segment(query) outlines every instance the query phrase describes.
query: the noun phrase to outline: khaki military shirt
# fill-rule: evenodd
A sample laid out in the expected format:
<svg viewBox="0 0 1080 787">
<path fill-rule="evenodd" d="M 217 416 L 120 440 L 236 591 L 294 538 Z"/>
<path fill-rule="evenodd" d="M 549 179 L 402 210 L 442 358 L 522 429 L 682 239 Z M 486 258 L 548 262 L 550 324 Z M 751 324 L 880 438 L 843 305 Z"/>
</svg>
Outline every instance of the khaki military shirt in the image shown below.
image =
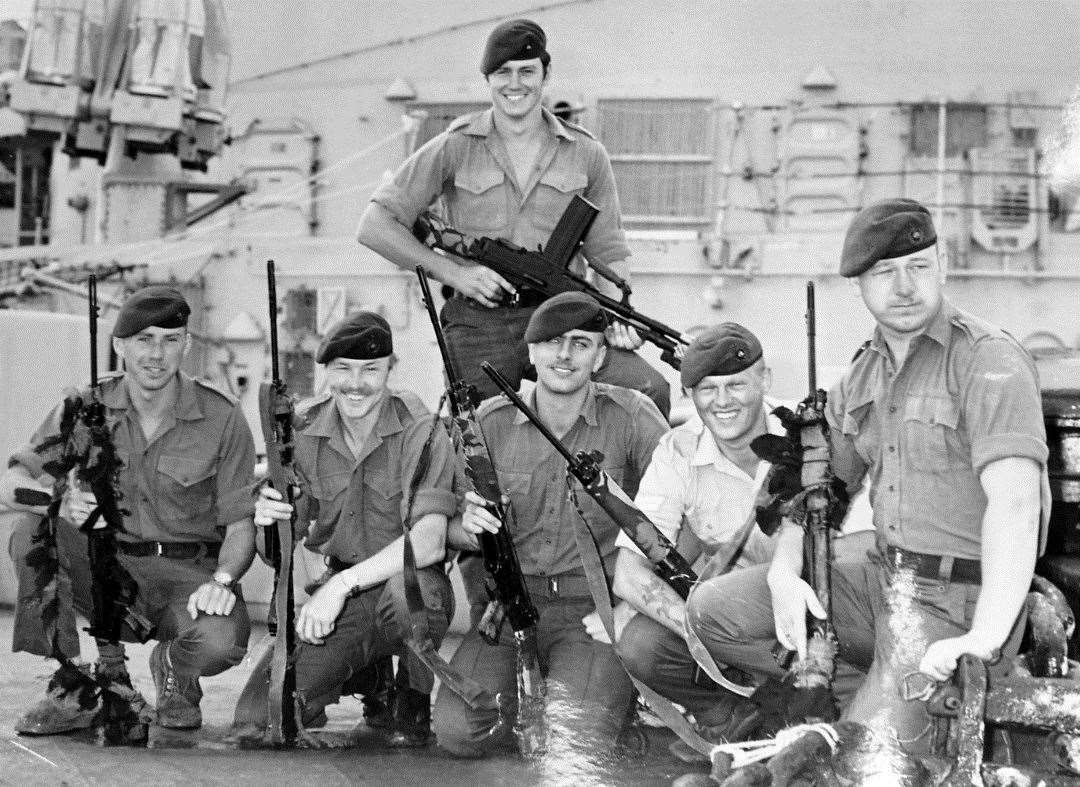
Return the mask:
<svg viewBox="0 0 1080 787">
<path fill-rule="evenodd" d="M 501 395 L 485 401 L 478 414 L 503 493 L 509 496 L 514 510 L 513 540 L 524 575 L 551 576 L 572 572 L 583 573 L 572 518 L 579 516 L 568 497 L 566 462 L 519 410 Z M 654 404 L 640 392 L 592 381 L 579 418 L 561 440 L 572 452 L 598 450 L 604 453 L 603 469 L 632 497 L 656 447 L 667 426 Z M 615 552 L 618 527 L 576 483 L 577 496 L 605 563 L 614 570 L 607 558 Z M 524 399 L 535 409 L 535 388 Z"/>
<path fill-rule="evenodd" d="M 581 127 L 562 122 L 545 109 L 542 114 L 548 133 L 529 181 L 519 184 L 505 145 L 494 125 L 491 110 L 459 118 L 405 161 L 390 181 L 377 188 L 371 199 L 389 211 L 400 224 L 411 228 L 417 216 L 442 196 L 446 221 L 467 236 L 503 238 L 532 251 L 545 244 L 574 194 L 583 196 L 601 210 L 584 241 L 583 253 L 587 260 L 610 264 L 630 257 L 621 226 L 621 214 L 610 162 L 602 145 Z"/>
<path fill-rule="evenodd" d="M 120 539 L 171 542 L 222 541 L 223 527 L 251 516 L 255 453 L 250 429 L 236 400 L 208 385 L 180 373 L 176 406 L 166 414 L 154 435 L 147 441 L 131 402 L 121 374 L 101 380 L 101 397 L 121 465 L 117 485 L 126 533 Z M 43 475 L 40 457 L 33 448 L 59 431 L 62 404 L 55 407 L 27 444 L 12 457 L 11 462 L 20 464 L 36 477 Z"/>
<path fill-rule="evenodd" d="M 913 338 L 905 361 L 896 369 L 879 329 L 828 397 L 827 417 L 833 430 L 834 470 L 851 485 L 869 475 L 874 522 L 881 542 L 915 551 L 973 559 L 980 559 L 981 527 L 987 501 L 978 476 L 989 463 L 1007 457 L 1028 457 L 1043 466 L 1044 523 L 1050 508 L 1044 468 L 1048 454 L 1042 417 L 1040 393 L 1032 360 L 1016 341 L 1001 330 L 945 302 L 923 333 Z"/>
<path fill-rule="evenodd" d="M 372 556 L 402 535 L 402 523 L 408 514 L 408 491 L 424 445 L 432 431 L 433 421 L 418 397 L 408 392 L 389 392 L 383 399 L 371 431 L 356 457 L 347 445 L 339 411 L 330 395 L 302 405 L 298 414 L 302 425 L 296 434 L 295 461 L 302 489 L 309 502 L 307 514 L 314 521 L 306 543 L 309 548 L 353 565 Z M 411 512 L 410 526 L 427 514 L 454 515 L 458 502 L 452 490 L 454 471 L 453 451 L 446 430 L 436 422 L 428 468 L 419 481 Z"/>
</svg>

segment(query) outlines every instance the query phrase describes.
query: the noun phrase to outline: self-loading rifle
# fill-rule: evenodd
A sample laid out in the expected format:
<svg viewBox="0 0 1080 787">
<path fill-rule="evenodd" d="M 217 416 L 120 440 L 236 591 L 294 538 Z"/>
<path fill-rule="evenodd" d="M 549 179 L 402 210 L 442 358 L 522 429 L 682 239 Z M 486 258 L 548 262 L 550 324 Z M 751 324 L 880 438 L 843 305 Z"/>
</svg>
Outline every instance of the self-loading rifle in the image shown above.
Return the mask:
<svg viewBox="0 0 1080 787">
<path fill-rule="evenodd" d="M 535 251 L 522 248 L 504 239 L 485 237 L 472 239 L 452 228 L 430 213 L 421 214 L 414 231 L 429 246 L 475 262 L 494 270 L 514 287 L 519 297 L 524 292 L 531 291 L 547 298 L 563 292 L 578 291 L 592 295 L 612 319 L 635 329 L 640 337 L 661 349 L 661 359 L 676 369 L 680 367 L 681 357 L 692 338 L 636 310 L 628 301 L 632 292 L 629 284 L 602 263 L 590 260 L 589 265 L 597 274 L 613 283 L 621 292 L 620 300 L 607 296 L 583 276 L 570 270 L 570 264 L 578 253 L 599 210 L 584 198 L 575 195 L 560 218 L 545 247 Z"/>
<path fill-rule="evenodd" d="M 804 577 L 812 587 L 826 614 L 823 620 L 807 613 L 807 649 L 805 658 L 796 658 L 797 654 L 777 645 L 773 654 L 782 667 L 789 668 L 790 683 L 797 692 L 792 703 L 800 715 L 825 719 L 835 713 L 830 692 L 838 644 L 833 626 L 831 597 L 832 529 L 840 527 L 848 502 L 846 489 L 832 473 L 830 432 L 825 414 L 826 392 L 817 388 L 816 363 L 816 315 L 813 282 L 808 282 L 806 314 L 809 394 L 794 411 L 780 407 L 774 413 L 785 426 L 787 436 L 766 435 L 755 439 L 750 446 L 761 458 L 773 463 L 775 471 L 768 490 L 776 496 L 771 504 L 758 510 L 758 522 L 770 534 L 784 516 L 804 528 Z"/>
<path fill-rule="evenodd" d="M 260 384 L 259 397 L 260 420 L 267 452 L 267 481 L 293 508 L 292 516 L 264 528 L 264 551 L 274 570 L 274 589 L 268 628 L 275 637 L 270 666 L 266 742 L 274 746 L 290 746 L 295 744 L 298 730 L 295 671 L 292 655 L 295 644 L 294 599 L 292 564 L 295 542 L 296 515 L 294 493 L 298 478 L 293 465 L 294 453 L 293 430 L 294 404 L 280 370 L 277 327 L 278 313 L 274 261 L 268 260 L 267 271 L 271 372 L 271 381 Z"/>
<path fill-rule="evenodd" d="M 496 533 L 482 532 L 478 538 L 484 565 L 490 577 L 487 587 L 489 603 L 479 625 L 480 635 L 491 645 L 497 644 L 504 619 L 513 632 L 517 654 L 518 678 L 518 718 L 514 729 L 524 752 L 533 752 L 542 747 L 543 687 L 537 647 L 536 630 L 539 614 L 530 597 L 513 543 L 512 528 L 512 509 L 504 503 L 497 475 L 476 412 L 475 389 L 459 377 L 449 352 L 424 269 L 417 267 L 417 273 L 424 300 L 437 341 L 448 381 L 448 397 L 454 433 L 463 454 L 466 477 L 472 490 L 485 501 L 485 507 L 503 523 Z"/>
<path fill-rule="evenodd" d="M 564 443 L 552 433 L 535 412 L 521 399 L 507 380 L 488 362 L 483 362 L 481 368 L 495 384 L 526 417 L 540 433 L 566 460 L 569 472 L 580 484 L 584 490 L 634 543 L 651 563 L 654 573 L 670 586 L 685 600 L 698 578 L 692 567 L 671 542 L 637 506 L 602 468 L 604 454 L 598 451 L 571 453 Z"/>
<path fill-rule="evenodd" d="M 107 645 L 113 661 L 121 651 L 122 635 L 143 643 L 155 635 L 154 625 L 134 608 L 139 586 L 118 558 L 117 535 L 125 532 L 124 517 L 129 512 L 120 505 L 122 497 L 117 485 L 122 463 L 116 451 L 101 394 L 97 357 L 97 320 L 99 311 L 95 275 L 88 279 L 88 308 L 90 347 L 90 386 L 86 394 L 67 397 L 62 405 L 60 429 L 34 449 L 43 458 L 43 469 L 56 480 L 51 497 L 25 487 L 15 490 L 15 501 L 29 505 L 47 504 L 46 513 L 34 538 L 35 547 L 27 559 L 39 573 L 37 585 L 44 593 L 54 594 L 43 606 L 49 619 L 44 621 L 53 653 L 73 679 L 84 674 L 59 649 L 56 624 L 60 608 L 55 583 L 58 566 L 57 523 L 64 495 L 69 492 L 69 476 L 73 473 L 76 491 L 84 488 L 93 493 L 96 503 L 79 530 L 86 536 L 91 585 L 90 633 L 100 649 Z M 84 687 L 97 693 L 103 703 L 99 721 L 106 743 L 145 744 L 149 714 L 144 700 L 135 692 L 121 663 L 111 664 L 100 658 L 93 681 L 83 681 Z"/>
</svg>

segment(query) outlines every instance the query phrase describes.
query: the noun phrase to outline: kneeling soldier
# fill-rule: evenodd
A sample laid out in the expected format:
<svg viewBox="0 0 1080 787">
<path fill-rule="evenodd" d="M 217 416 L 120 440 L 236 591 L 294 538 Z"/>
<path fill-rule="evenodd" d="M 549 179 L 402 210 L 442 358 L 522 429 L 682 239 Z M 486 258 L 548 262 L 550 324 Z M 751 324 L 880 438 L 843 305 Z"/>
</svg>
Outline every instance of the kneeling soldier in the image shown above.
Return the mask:
<svg viewBox="0 0 1080 787">
<path fill-rule="evenodd" d="M 448 517 L 457 510 L 452 487 L 454 468 L 451 444 L 443 427 L 434 424 L 417 396 L 407 391 L 391 392 L 386 385 L 394 360 L 390 327 L 382 317 L 369 312 L 356 312 L 331 329 L 318 350 L 315 361 L 326 366 L 327 394 L 301 406 L 295 436 L 295 466 L 302 485 L 297 507 L 304 520 L 313 520 L 305 545 L 326 555 L 329 575 L 297 614 L 296 686 L 304 711 L 304 721 L 310 724 L 376 662 L 395 654 L 407 664 L 410 686 L 399 686 L 395 695 L 392 746 L 424 745 L 429 741 L 431 673 L 406 647 L 404 640 L 410 622 L 403 577 L 403 520 L 407 516 L 430 633 L 437 647 L 453 615 L 453 592 L 442 566 Z M 263 487 L 256 505 L 255 523 L 263 527 L 290 516 L 292 509 L 273 488 Z M 429 435 L 431 439 L 430 463 L 422 472 L 412 501 L 408 492 Z"/>
<path fill-rule="evenodd" d="M 481 405 L 478 415 L 502 487 L 514 510 L 513 541 L 532 601 L 540 611 L 537 633 L 540 662 L 547 681 L 549 719 L 554 706 L 573 714 L 573 719 L 554 719 L 574 728 L 574 741 L 610 751 L 632 705 L 633 687 L 610 644 L 593 639 L 583 621 L 595 608 L 583 567 L 574 521 L 578 514 L 567 495 L 565 462 L 506 397 L 494 397 Z M 531 316 L 525 333 L 530 359 L 537 369 L 537 385 L 525 398 L 552 432 L 573 452 L 599 450 L 604 453 L 603 469 L 632 496 L 666 425 L 655 405 L 642 393 L 589 380 L 604 361 L 606 317 L 594 299 L 579 293 L 564 293 L 545 302 Z M 474 710 L 444 685 L 437 699 L 435 722 L 439 745 L 456 756 L 480 757 L 492 749 L 512 747 L 510 732 L 498 724 L 498 713 Z M 453 657 L 452 666 L 503 697 L 515 697 L 517 655 L 507 623 L 496 646 L 485 645 L 475 625 Z M 482 499 L 470 491 L 464 516 L 451 524 L 449 539 L 453 547 L 476 550 L 478 533 L 498 531 L 501 521 L 484 508 Z M 580 501 L 610 583 L 615 567 L 617 525 L 590 499 Z"/>
<path fill-rule="evenodd" d="M 191 340 L 186 328 L 190 308 L 177 289 L 154 285 L 132 294 L 124 304 L 113 329 L 112 344 L 126 371 L 102 380 L 99 393 L 106 409 L 106 420 L 121 466 L 114 482 L 124 518 L 123 531 L 116 536 L 120 562 L 139 586 L 135 609 L 156 626 L 158 641 L 151 654 L 150 666 L 157 691 L 157 722 L 164 727 L 187 729 L 201 726 L 199 676 L 213 676 L 243 660 L 249 633 L 247 610 L 234 583 L 247 569 L 255 553 L 250 498 L 255 456 L 251 432 L 236 400 L 178 371 Z M 61 431 L 62 404 L 54 409 L 26 445 L 12 457 L 0 487 L 0 497 L 9 507 L 39 515 L 25 517 L 12 534 L 10 551 L 17 569 L 19 587 L 12 649 L 51 657 L 46 608 L 33 558 L 35 532 L 44 508 L 15 503 L 15 488 L 42 489 L 48 480 L 37 447 Z M 71 485 L 65 495 L 56 534 L 61 568 L 58 649 L 71 659 L 80 651 L 73 612 L 89 610 L 91 581 L 86 538 L 78 529 L 96 506 L 94 495 Z M 68 689 L 59 670 L 45 698 L 16 723 L 16 731 L 27 734 L 51 734 L 89 727 L 98 707 L 79 702 L 82 692 Z M 123 673 L 124 646 L 99 642 L 98 668 Z"/>
</svg>

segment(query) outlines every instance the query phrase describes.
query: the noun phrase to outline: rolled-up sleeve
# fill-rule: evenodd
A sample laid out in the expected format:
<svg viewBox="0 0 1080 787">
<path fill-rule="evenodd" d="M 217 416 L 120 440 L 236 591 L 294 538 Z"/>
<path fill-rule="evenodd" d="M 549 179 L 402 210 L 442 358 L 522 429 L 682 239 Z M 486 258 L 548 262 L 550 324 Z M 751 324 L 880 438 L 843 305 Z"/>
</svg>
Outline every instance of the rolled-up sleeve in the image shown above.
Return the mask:
<svg viewBox="0 0 1080 787">
<path fill-rule="evenodd" d="M 402 490 L 401 513 L 402 522 L 409 516 L 408 526 L 412 527 L 421 518 L 430 514 L 440 514 L 450 518 L 457 511 L 457 498 L 454 492 L 455 461 L 453 449 L 448 435 L 440 422 L 426 416 L 408 426 L 404 440 L 401 485 Z M 416 489 L 410 510 L 410 494 L 418 466 L 421 474 L 416 483 Z M 425 466 L 420 467 L 426 444 L 430 446 Z"/>
<path fill-rule="evenodd" d="M 239 406 L 234 406 L 226 421 L 219 449 L 216 482 L 216 522 L 221 528 L 253 515 L 254 508 L 253 486 L 254 482 L 255 449 L 251 432 Z"/>
<path fill-rule="evenodd" d="M 621 223 L 621 210 L 611 163 L 602 146 L 597 142 L 589 171 L 589 182 L 584 196 L 600 210 L 586 238 L 582 250 L 587 260 L 609 265 L 629 258 L 630 252 Z"/>
<path fill-rule="evenodd" d="M 665 537 L 673 543 L 677 543 L 686 502 L 686 492 L 689 481 L 689 469 L 684 461 L 674 451 L 670 440 L 665 436 L 656 449 L 639 485 L 635 503 Z M 616 546 L 640 552 L 626 533 L 620 530 L 616 540 Z"/>
<path fill-rule="evenodd" d="M 991 462 L 1008 457 L 1029 458 L 1045 466 L 1048 455 L 1038 382 L 1030 363 L 1021 350 L 1008 340 L 995 338 L 982 340 L 975 347 L 972 371 L 962 395 L 963 414 L 970 438 L 972 466 L 978 474 Z"/>
<path fill-rule="evenodd" d="M 60 402 L 51 410 L 26 443 L 14 452 L 9 458 L 7 464 L 8 468 L 18 465 L 22 467 L 34 478 L 38 478 L 45 474 L 43 464 L 44 460 L 39 450 L 49 438 L 54 438 L 60 434 L 63 413 L 66 402 L 74 399 L 80 395 L 76 390 L 72 389 L 65 392 L 65 399 Z"/>
<path fill-rule="evenodd" d="M 845 417 L 843 381 L 839 381 L 827 394 L 825 413 L 827 422 L 830 428 L 830 447 L 831 451 L 830 464 L 833 474 L 844 482 L 850 495 L 854 496 L 861 488 L 868 469 L 866 463 L 858 453 L 851 435 L 845 433 L 843 428 Z"/>
<path fill-rule="evenodd" d="M 446 181 L 452 174 L 447 149 L 451 142 L 450 134 L 444 132 L 431 140 L 419 149 L 402 164 L 390 179 L 382 183 L 371 196 L 371 201 L 382 206 L 403 226 L 411 228 L 418 215 L 428 207 L 442 192 Z"/>
</svg>

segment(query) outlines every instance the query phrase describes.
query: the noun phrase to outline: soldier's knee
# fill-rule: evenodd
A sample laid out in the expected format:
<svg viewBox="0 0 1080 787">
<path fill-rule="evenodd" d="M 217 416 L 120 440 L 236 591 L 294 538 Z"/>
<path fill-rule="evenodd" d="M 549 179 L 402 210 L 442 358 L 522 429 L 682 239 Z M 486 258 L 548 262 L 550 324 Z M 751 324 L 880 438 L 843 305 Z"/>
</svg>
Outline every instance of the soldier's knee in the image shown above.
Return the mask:
<svg viewBox="0 0 1080 787">
<path fill-rule="evenodd" d="M 187 631 L 174 642 L 172 653 L 174 664 L 184 664 L 186 671 L 204 676 L 212 676 L 240 663 L 245 656 L 249 630 L 248 623 L 237 616 L 220 616 L 202 614 Z"/>
<path fill-rule="evenodd" d="M 731 604 L 732 597 L 719 591 L 715 582 L 706 582 L 697 587 L 686 603 L 686 623 L 700 637 L 745 638 L 737 615 L 731 614 L 733 610 Z"/>
<path fill-rule="evenodd" d="M 657 656 L 656 639 L 643 627 L 634 626 L 632 621 L 626 627 L 615 646 L 615 650 L 627 672 L 640 680 L 646 681 L 654 673 L 657 662 Z"/>
</svg>

